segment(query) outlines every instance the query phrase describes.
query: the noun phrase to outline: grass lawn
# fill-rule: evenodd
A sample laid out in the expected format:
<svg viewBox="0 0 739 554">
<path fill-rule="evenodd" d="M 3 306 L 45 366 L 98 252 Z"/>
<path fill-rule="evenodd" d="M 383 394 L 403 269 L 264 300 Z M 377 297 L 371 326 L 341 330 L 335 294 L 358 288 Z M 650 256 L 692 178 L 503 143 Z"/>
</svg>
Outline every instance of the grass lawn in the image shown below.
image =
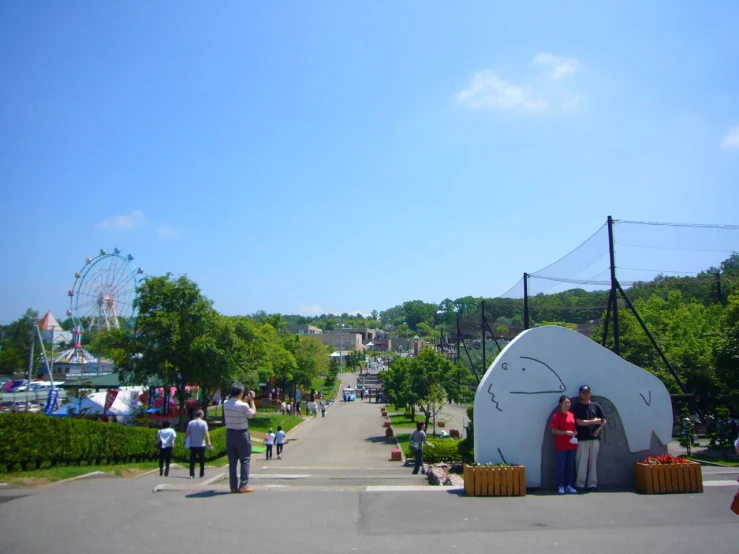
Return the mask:
<svg viewBox="0 0 739 554">
<path fill-rule="evenodd" d="M 415 427 L 415 422 L 408 417 L 407 417 L 402 413 L 398 414 L 389 415 L 389 419 L 391 420 L 393 427 Z M 417 417 L 416 421 L 423 421 L 423 418 L 419 418 Z"/>
<path fill-rule="evenodd" d="M 405 452 L 407 451 L 409 442 L 410 434 L 397 434 L 396 437 L 402 451 Z"/>
<path fill-rule="evenodd" d="M 283 415 L 279 413 L 268 413 L 262 414 L 258 411 L 257 415 L 249 421 L 249 430 L 253 438 L 261 440 L 270 427 L 276 432 L 278 426 L 282 426 L 283 431 L 287 432 L 303 421 L 302 417 Z"/>
<path fill-rule="evenodd" d="M 722 458 L 717 458 L 708 456 L 700 455 L 692 455 L 687 458 L 697 461 L 704 461 L 711 462 L 727 467 L 739 467 L 739 461 L 735 460 L 725 460 Z"/>
<path fill-rule="evenodd" d="M 327 401 L 335 398 L 338 391 L 338 386 L 340 382 L 338 378 L 334 383 L 334 385 L 330 387 L 325 387 L 325 379 L 322 377 L 317 377 L 313 379 L 312 378 L 311 387 L 317 391 L 321 392 L 323 395 L 323 400 Z"/>
<path fill-rule="evenodd" d="M 103 465 L 60 466 L 36 470 L 7 473 L 0 473 L 0 482 L 15 484 L 23 486 L 41 486 L 49 483 L 82 475 L 96 471 L 101 471 L 123 477 L 132 477 L 159 467 L 156 461 L 147 462 L 125 464 Z"/>
</svg>

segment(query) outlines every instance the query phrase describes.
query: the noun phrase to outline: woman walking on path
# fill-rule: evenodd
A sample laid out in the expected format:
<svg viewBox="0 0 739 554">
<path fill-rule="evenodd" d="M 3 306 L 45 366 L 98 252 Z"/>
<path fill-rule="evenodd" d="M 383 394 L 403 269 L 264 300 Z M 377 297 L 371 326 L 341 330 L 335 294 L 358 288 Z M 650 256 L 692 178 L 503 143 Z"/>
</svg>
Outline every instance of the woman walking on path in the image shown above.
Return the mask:
<svg viewBox="0 0 739 554">
<path fill-rule="evenodd" d="M 171 426 L 171 421 L 165 420 L 163 423 L 163 428 L 157 432 L 157 445 L 159 448 L 159 454 L 158 459 L 159 463 L 160 475 L 168 476 L 172 457 L 172 453 L 176 437 L 177 436 L 175 431 Z"/>
<path fill-rule="evenodd" d="M 276 436 L 273 431 L 271 427 L 268 432 L 265 436 L 264 440 L 266 448 L 266 459 L 268 460 L 272 459 L 273 447 Z"/>
<path fill-rule="evenodd" d="M 414 469 L 412 474 L 417 474 L 423 463 L 423 451 L 424 445 L 435 449 L 435 446 L 427 441 L 424 422 L 419 422 L 416 423 L 417 428 L 411 436 L 409 445 L 411 453 L 414 455 L 415 459 Z"/>
<path fill-rule="evenodd" d="M 570 411 L 571 401 L 566 395 L 562 395 L 559 400 L 559 408 L 553 416 L 550 427 L 555 437 L 556 459 L 556 471 L 559 494 L 577 494 L 574 484 L 575 478 L 575 464 L 577 447 L 575 414 Z"/>
<path fill-rule="evenodd" d="M 203 420 L 204 412 L 200 409 L 195 412 L 195 419 L 189 422 L 186 431 L 186 435 L 189 439 L 190 451 L 190 479 L 194 479 L 196 458 L 199 462 L 200 470 L 199 477 L 204 478 L 205 457 L 206 439 L 207 441 L 207 446 L 212 449 L 212 443 L 209 435 L 208 424 Z"/>
<path fill-rule="evenodd" d="M 281 426 L 278 426 L 277 434 L 276 432 L 274 441 L 275 440 L 277 454 L 277 458 L 281 460 L 281 455 L 286 439 L 285 432 L 283 431 Z"/>
</svg>

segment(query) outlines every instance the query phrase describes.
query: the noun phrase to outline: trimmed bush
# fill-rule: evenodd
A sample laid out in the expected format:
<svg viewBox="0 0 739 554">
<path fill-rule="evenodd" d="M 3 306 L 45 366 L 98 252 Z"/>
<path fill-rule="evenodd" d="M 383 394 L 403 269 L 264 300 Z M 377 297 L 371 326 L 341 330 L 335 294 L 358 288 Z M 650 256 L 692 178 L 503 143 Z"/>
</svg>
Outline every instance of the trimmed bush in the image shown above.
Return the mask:
<svg viewBox="0 0 739 554">
<path fill-rule="evenodd" d="M 212 451 L 206 448 L 206 460 L 214 459 L 222 456 L 226 454 L 226 427 L 218 427 L 220 428 L 210 430 L 209 433 L 214 450 Z M 184 448 L 185 442 L 185 434 L 177 432 L 178 434 L 173 453 L 173 460 L 179 462 L 185 462 L 189 463 L 190 457 L 190 451 Z"/>
<path fill-rule="evenodd" d="M 424 445 L 423 454 L 424 463 L 457 462 L 462 461 L 462 456 L 459 450 L 460 441 L 448 439 L 442 439 L 434 437 L 427 437 L 429 443 L 434 444 L 435 448 L 430 448 Z M 407 459 L 414 459 L 414 455 L 410 451 L 409 447 L 405 445 L 404 453 Z"/>
<path fill-rule="evenodd" d="M 0 414 L 0 470 L 12 470 L 18 465 L 25 470 L 38 468 L 45 462 L 50 462 L 52 466 L 60 464 L 74 465 L 99 464 L 104 460 L 110 463 L 136 462 L 156 459 L 158 453 L 156 447 L 156 429 L 127 426 L 120 424 L 80 419 L 46 417 L 40 414 L 18 414 Z M 210 432 L 215 451 L 206 451 L 206 459 L 212 459 L 225 454 L 225 428 Z M 189 461 L 189 453 L 184 448 L 184 434 L 179 433 L 172 458 L 178 461 Z"/>
</svg>

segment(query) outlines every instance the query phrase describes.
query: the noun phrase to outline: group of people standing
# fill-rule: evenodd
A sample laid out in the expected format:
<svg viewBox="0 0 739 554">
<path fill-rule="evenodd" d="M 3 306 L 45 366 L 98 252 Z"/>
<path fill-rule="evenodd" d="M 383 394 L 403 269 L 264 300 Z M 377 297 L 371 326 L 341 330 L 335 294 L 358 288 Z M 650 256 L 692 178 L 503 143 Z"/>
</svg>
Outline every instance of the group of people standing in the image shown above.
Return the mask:
<svg viewBox="0 0 739 554">
<path fill-rule="evenodd" d="M 575 494 L 586 491 L 593 492 L 598 490 L 597 463 L 602 431 L 608 422 L 599 403 L 591 401 L 591 389 L 587 384 L 579 388 L 579 402 L 573 406 L 569 397 L 562 395 L 559 399 L 559 408 L 552 417 L 550 425 L 552 432 L 555 436 L 556 462 L 556 473 L 559 494 Z"/>
<path fill-rule="evenodd" d="M 303 406 L 305 409 L 306 415 L 316 417 L 320 409 L 322 417 L 326 417 L 327 404 L 322 399 L 320 403 L 313 401 L 312 403 L 308 401 L 302 402 L 297 400 L 295 403 L 282 401 L 280 407 L 280 412 L 284 415 L 293 415 L 293 411 L 297 417 L 302 415 Z"/>
<path fill-rule="evenodd" d="M 208 448 L 213 449 L 209 433 L 208 424 L 203 418 L 204 414 L 203 410 L 197 410 L 194 414 L 196 418 L 189 422 L 186 431 L 186 448 L 190 448 L 190 480 L 195 478 L 195 465 L 199 461 L 200 478 L 204 477 L 206 442 Z M 157 432 L 156 443 L 159 450 L 158 458 L 160 475 L 168 476 L 175 442 L 178 434 L 172 427 L 170 420 L 165 420 L 161 429 Z"/>
</svg>

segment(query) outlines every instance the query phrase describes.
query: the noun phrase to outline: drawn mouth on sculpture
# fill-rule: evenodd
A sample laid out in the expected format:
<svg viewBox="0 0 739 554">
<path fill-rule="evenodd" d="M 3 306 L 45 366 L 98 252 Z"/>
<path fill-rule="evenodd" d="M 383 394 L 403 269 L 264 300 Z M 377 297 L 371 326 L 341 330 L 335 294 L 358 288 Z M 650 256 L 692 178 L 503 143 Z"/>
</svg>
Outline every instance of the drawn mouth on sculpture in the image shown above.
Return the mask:
<svg viewBox="0 0 739 554">
<path fill-rule="evenodd" d="M 550 394 L 561 393 L 566 390 L 566 386 L 555 370 L 543 361 L 527 356 L 520 356 L 520 367 L 510 371 L 520 370 L 521 374 L 529 382 L 525 383 L 531 386 L 522 390 L 511 390 L 509 394 Z M 502 366 L 504 370 L 509 371 L 509 364 L 505 363 Z"/>
</svg>

